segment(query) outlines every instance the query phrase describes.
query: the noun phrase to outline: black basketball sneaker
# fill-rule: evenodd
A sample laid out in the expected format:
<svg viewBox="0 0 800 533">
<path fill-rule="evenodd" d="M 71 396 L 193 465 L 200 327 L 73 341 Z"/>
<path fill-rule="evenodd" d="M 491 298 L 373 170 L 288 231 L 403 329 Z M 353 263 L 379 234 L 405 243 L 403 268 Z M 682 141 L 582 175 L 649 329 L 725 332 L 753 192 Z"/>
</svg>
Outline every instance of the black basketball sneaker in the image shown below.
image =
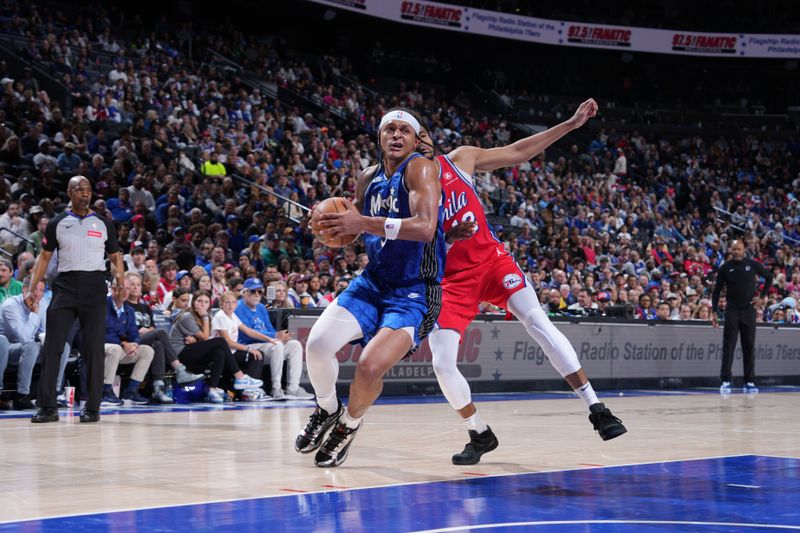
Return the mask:
<svg viewBox="0 0 800 533">
<path fill-rule="evenodd" d="M 317 405 L 316 409 L 310 416 L 309 422 L 296 438 L 295 445 L 295 450 L 305 454 L 313 452 L 319 448 L 327 431 L 344 411 L 341 402 L 338 402 L 338 407 L 336 412 L 332 414 L 329 413 Z"/>
<path fill-rule="evenodd" d="M 467 443 L 463 451 L 452 456 L 452 463 L 455 465 L 473 465 L 479 462 L 482 455 L 497 448 L 498 441 L 491 428 L 487 426 L 487 430 L 480 434 L 473 430 L 469 430 L 470 442 Z"/>
<path fill-rule="evenodd" d="M 344 423 L 338 422 L 329 434 L 326 440 L 318 451 L 315 457 L 315 464 L 319 467 L 336 467 L 343 463 L 347 457 L 349 448 L 353 441 L 356 433 L 360 427 L 352 429 L 347 427 Z"/>
<path fill-rule="evenodd" d="M 589 419 L 595 429 L 604 441 L 612 439 L 621 435 L 627 432 L 627 430 L 619 418 L 615 417 L 607 407 L 602 403 L 597 403 L 590 406 L 590 412 Z"/>
</svg>

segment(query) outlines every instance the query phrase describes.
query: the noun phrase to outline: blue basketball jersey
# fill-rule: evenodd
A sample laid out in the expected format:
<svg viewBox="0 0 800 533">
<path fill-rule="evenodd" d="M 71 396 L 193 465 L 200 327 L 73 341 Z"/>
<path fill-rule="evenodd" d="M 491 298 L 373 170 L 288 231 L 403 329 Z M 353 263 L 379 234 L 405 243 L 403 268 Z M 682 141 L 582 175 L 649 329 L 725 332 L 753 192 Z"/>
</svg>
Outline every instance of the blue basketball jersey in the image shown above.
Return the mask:
<svg viewBox="0 0 800 533">
<path fill-rule="evenodd" d="M 397 239 L 389 240 L 379 236 L 368 234 L 364 235 L 365 246 L 369 259 L 366 269 L 373 277 L 390 286 L 397 287 L 409 286 L 422 282 L 434 282 L 438 284 L 442 280 L 446 250 L 443 228 L 443 197 L 439 204 L 437 229 L 433 241 L 429 243 Z M 382 164 L 366 190 L 363 212 L 365 216 L 396 218 L 408 218 L 412 216 L 409 203 L 409 196 L 404 177 L 406 166 L 414 158 L 422 156 L 418 153 L 414 153 L 400 165 L 394 174 L 388 177 Z"/>
</svg>

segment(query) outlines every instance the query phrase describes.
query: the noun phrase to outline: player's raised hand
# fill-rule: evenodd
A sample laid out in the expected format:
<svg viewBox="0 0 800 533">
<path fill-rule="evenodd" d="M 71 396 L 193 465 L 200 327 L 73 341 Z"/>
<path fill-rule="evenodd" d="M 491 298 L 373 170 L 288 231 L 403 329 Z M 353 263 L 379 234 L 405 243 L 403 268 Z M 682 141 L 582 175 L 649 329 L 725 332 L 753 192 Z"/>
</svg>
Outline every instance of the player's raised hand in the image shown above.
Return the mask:
<svg viewBox="0 0 800 533">
<path fill-rule="evenodd" d="M 570 122 L 573 128 L 579 128 L 587 122 L 589 118 L 596 116 L 598 109 L 598 105 L 594 99 L 590 98 L 582 103 L 578 108 L 573 116 L 570 120 Z"/>
</svg>

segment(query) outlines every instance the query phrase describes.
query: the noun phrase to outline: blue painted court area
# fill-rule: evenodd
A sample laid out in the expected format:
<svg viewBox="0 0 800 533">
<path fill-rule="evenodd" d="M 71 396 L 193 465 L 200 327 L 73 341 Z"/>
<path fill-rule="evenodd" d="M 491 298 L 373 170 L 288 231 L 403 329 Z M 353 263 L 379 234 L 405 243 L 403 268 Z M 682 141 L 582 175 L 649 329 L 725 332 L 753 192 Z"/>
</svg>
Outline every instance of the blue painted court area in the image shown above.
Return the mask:
<svg viewBox="0 0 800 533">
<path fill-rule="evenodd" d="M 208 532 L 225 531 L 279 531 L 308 533 L 314 531 L 387 532 L 431 531 L 642 532 L 692 531 L 698 532 L 800 531 L 800 459 L 748 455 L 742 456 L 540 473 L 524 474 L 297 495 L 69 517 L 0 525 L 0 532 L 79 531 L 147 532 L 166 531 Z"/>
</svg>

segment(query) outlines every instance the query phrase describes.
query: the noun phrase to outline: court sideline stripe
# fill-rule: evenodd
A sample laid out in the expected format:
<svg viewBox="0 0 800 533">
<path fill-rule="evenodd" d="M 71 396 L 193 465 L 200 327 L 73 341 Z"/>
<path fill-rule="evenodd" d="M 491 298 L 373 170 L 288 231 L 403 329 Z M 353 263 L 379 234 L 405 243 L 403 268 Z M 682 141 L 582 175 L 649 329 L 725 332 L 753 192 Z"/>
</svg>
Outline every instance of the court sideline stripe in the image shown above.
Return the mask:
<svg viewBox="0 0 800 533">
<path fill-rule="evenodd" d="M 412 533 L 444 533 L 503 527 L 510 527 L 562 525 L 595 524 L 626 524 L 649 525 L 686 525 L 742 527 L 769 529 L 800 530 L 800 525 L 790 525 L 743 523 L 688 521 L 648 520 L 566 520 L 564 521 L 539 521 L 517 522 L 472 525 L 458 526 L 437 529 L 419 530 Z"/>
</svg>

